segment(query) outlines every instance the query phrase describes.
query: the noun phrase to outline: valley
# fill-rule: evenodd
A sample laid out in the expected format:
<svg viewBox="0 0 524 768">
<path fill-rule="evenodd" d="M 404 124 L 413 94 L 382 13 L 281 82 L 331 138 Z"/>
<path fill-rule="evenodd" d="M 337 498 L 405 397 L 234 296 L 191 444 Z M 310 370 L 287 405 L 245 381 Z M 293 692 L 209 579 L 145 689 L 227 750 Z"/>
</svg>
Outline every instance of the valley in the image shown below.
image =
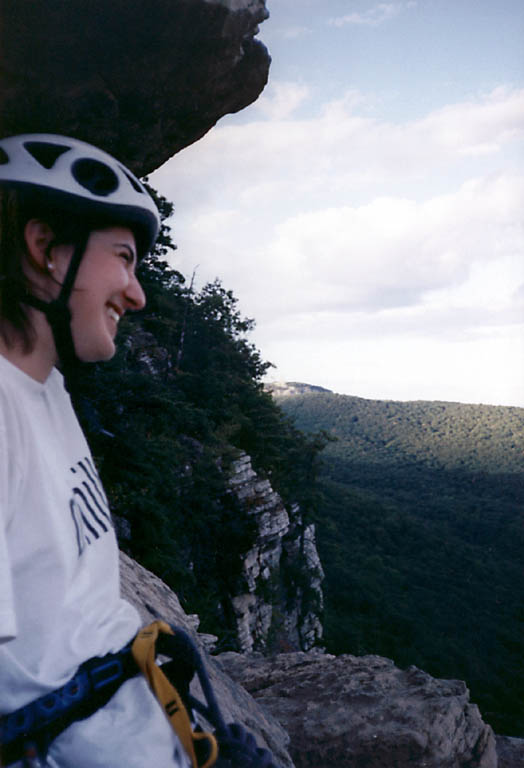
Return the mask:
<svg viewBox="0 0 524 768">
<path fill-rule="evenodd" d="M 524 734 L 524 562 L 524 409 L 454 403 L 376 401 L 309 389 L 304 395 L 296 384 L 293 393 L 274 397 L 298 428 L 310 433 L 322 433 L 328 442 L 322 454 L 320 477 L 321 498 L 315 516 L 319 550 L 325 571 L 325 639 L 328 650 L 337 653 L 375 653 L 393 658 L 400 666 L 416 665 L 436 676 L 465 679 L 484 717 L 498 732 L 518 736 Z"/>
</svg>

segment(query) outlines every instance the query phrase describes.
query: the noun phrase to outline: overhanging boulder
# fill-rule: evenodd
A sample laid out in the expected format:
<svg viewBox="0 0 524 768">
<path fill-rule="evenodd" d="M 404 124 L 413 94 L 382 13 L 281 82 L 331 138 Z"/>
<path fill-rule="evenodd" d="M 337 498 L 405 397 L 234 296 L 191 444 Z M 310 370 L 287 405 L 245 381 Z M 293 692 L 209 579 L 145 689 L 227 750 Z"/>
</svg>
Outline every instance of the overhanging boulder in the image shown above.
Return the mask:
<svg viewBox="0 0 524 768">
<path fill-rule="evenodd" d="M 270 58 L 265 46 L 255 38 L 259 25 L 268 15 L 264 0 L 39 0 L 4 0 L 0 12 L 0 136 L 29 132 L 61 133 L 89 141 L 116 155 L 140 176 L 152 171 L 181 149 L 199 139 L 225 114 L 241 110 L 256 99 L 267 82 Z"/>
</svg>

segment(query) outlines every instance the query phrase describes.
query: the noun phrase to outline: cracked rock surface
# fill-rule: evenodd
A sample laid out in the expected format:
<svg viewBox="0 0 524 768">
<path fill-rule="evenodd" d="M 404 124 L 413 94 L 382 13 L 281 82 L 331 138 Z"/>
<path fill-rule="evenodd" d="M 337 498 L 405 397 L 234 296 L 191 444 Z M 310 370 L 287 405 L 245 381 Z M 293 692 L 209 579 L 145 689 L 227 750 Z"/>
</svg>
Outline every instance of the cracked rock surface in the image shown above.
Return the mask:
<svg viewBox="0 0 524 768">
<path fill-rule="evenodd" d="M 270 659 L 257 655 L 222 654 L 218 657 L 224 669 L 253 695 L 287 730 L 291 739 L 290 753 L 297 768 L 318 768 L 322 766 L 346 766 L 350 768 L 497 768 L 495 738 L 491 728 L 483 722 L 477 706 L 470 702 L 468 689 L 462 681 L 436 679 L 414 666 L 402 671 L 390 660 L 376 656 L 355 657 L 350 655 L 335 657 L 312 652 L 281 654 Z"/>
</svg>

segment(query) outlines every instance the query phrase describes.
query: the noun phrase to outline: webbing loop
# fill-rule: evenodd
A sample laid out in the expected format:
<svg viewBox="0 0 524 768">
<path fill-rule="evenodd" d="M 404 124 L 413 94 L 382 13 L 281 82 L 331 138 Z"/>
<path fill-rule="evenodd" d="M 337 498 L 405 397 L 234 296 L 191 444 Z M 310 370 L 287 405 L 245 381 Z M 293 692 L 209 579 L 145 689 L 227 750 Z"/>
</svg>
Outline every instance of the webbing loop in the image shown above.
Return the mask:
<svg viewBox="0 0 524 768">
<path fill-rule="evenodd" d="M 179 694 L 155 661 L 156 653 L 156 643 L 159 633 L 174 635 L 174 631 L 167 623 L 157 620 L 140 630 L 132 643 L 131 650 L 134 660 L 144 675 L 167 717 L 171 725 L 179 737 L 182 744 L 192 763 L 193 768 L 209 768 L 216 762 L 218 754 L 218 746 L 215 738 L 211 733 L 203 732 L 194 732 L 191 726 L 190 718 Z M 211 754 L 203 764 L 199 766 L 195 752 L 194 742 L 204 739 L 208 742 Z"/>
</svg>

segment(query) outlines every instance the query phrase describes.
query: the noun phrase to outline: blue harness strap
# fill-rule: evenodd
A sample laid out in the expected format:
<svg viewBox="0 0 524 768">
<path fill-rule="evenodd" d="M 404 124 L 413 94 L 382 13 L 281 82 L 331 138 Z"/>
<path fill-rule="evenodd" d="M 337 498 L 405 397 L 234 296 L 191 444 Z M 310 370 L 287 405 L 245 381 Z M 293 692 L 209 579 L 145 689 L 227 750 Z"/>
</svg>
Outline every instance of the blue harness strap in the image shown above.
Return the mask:
<svg viewBox="0 0 524 768">
<path fill-rule="evenodd" d="M 140 672 L 131 656 L 130 644 L 117 652 L 90 659 L 80 666 L 74 676 L 63 686 L 0 718 L 0 761 L 3 766 L 23 759 L 28 751 L 36 749 L 39 755 L 44 758 L 51 742 L 73 722 L 87 718 L 107 703 L 123 682 Z"/>
<path fill-rule="evenodd" d="M 131 651 L 132 642 L 116 653 L 90 659 L 80 666 L 75 674 L 64 686 L 41 697 L 10 714 L 0 717 L 0 766 L 8 766 L 13 762 L 24 761 L 24 765 L 36 767 L 44 763 L 51 742 L 73 722 L 87 718 L 108 702 L 124 681 L 140 673 Z M 160 634 L 155 651 L 172 659 L 161 667 L 179 693 L 186 708 L 201 713 L 214 728 L 219 750 L 214 768 L 277 768 L 270 751 L 258 747 L 253 736 L 240 724 L 232 723 L 226 725 L 214 693 L 204 662 L 196 645 L 190 636 L 180 628 L 172 626 L 173 634 Z M 188 687 L 196 672 L 206 702 L 204 703 L 192 696 Z M 199 765 L 208 761 L 205 739 L 195 742 L 205 751 L 197 756 Z"/>
</svg>

